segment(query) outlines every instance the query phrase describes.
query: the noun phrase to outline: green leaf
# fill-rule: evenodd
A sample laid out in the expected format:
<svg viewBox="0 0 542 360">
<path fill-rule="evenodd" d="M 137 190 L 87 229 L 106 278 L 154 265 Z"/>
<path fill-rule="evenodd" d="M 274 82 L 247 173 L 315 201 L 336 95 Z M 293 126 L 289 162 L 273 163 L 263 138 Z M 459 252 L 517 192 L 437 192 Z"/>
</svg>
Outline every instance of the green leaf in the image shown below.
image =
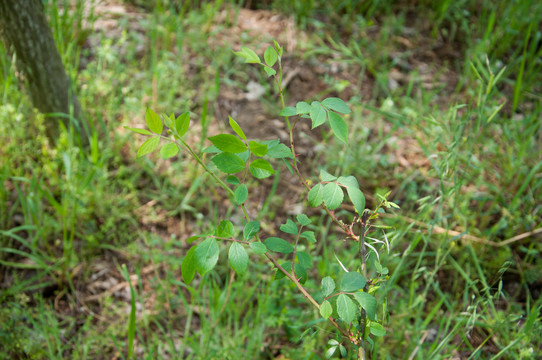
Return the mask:
<svg viewBox="0 0 542 360">
<path fill-rule="evenodd" d="M 280 230 L 286 233 L 290 234 L 297 235 L 298 231 L 297 227 L 294 222 L 290 219 L 289 220 L 288 218 L 286 223 L 281 225 L 280 228 Z"/>
<path fill-rule="evenodd" d="M 242 47 L 240 52 L 233 52 L 237 55 L 243 58 L 244 58 L 246 63 L 261 63 L 261 61 L 258 55 L 252 50 L 246 47 Z"/>
<path fill-rule="evenodd" d="M 190 244 L 196 240 L 197 240 L 205 235 L 194 235 L 196 236 L 192 236 L 186 239 L 187 243 Z"/>
<path fill-rule="evenodd" d="M 359 189 L 359 184 L 357 180 L 354 176 L 340 176 L 337 180 L 338 183 L 347 187 L 353 187 Z"/>
<path fill-rule="evenodd" d="M 337 177 L 328 173 L 328 172 L 322 169 L 320 171 L 320 179 L 321 177 L 322 181 L 329 182 L 337 180 Z"/>
<path fill-rule="evenodd" d="M 248 191 L 246 185 L 242 184 L 240 184 L 236 189 L 234 193 L 234 199 L 237 205 L 241 205 L 245 203 L 247 199 L 248 195 Z"/>
<path fill-rule="evenodd" d="M 301 101 L 296 104 L 296 113 L 297 115 L 302 114 L 309 114 L 310 110 L 311 110 L 311 106 L 307 103 L 303 101 Z"/>
<path fill-rule="evenodd" d="M 198 245 L 194 253 L 195 258 L 196 262 L 196 268 L 199 273 L 203 275 L 213 269 L 216 264 L 218 260 L 219 254 L 219 248 L 217 243 L 214 238 L 208 238 Z"/>
<path fill-rule="evenodd" d="M 344 198 L 344 194 L 342 188 L 338 184 L 334 183 L 328 183 L 323 187 L 322 196 L 324 201 L 326 205 L 329 209 L 334 210 L 338 208 L 341 204 Z"/>
<path fill-rule="evenodd" d="M 184 136 L 188 130 L 190 123 L 190 113 L 188 112 L 184 112 L 177 117 L 175 121 L 175 129 L 179 135 L 180 136 Z"/>
<path fill-rule="evenodd" d="M 327 116 L 327 112 L 325 108 L 321 106 L 321 103 L 317 101 L 313 101 L 311 104 L 310 113 L 310 117 L 312 121 L 312 129 L 313 129 L 325 123 Z"/>
<path fill-rule="evenodd" d="M 160 153 L 163 158 L 166 159 L 170 158 L 176 155 L 179 151 L 177 144 L 173 143 L 168 143 L 161 147 Z"/>
<path fill-rule="evenodd" d="M 325 355 L 325 359 L 330 359 L 334 354 L 337 348 L 337 346 L 333 346 L 331 347 L 326 351 Z"/>
<path fill-rule="evenodd" d="M 248 256 L 243 246 L 237 242 L 233 242 L 230 247 L 228 255 L 230 264 L 236 273 L 242 275 L 246 270 L 248 266 Z"/>
<path fill-rule="evenodd" d="M 285 240 L 275 237 L 268 237 L 264 242 L 266 247 L 271 251 L 287 254 L 293 252 L 293 246 Z"/>
<path fill-rule="evenodd" d="M 290 148 L 284 144 L 280 143 L 279 144 L 268 146 L 267 156 L 271 157 L 272 158 L 289 158 L 293 159 L 293 156 Z"/>
<path fill-rule="evenodd" d="M 163 113 L 159 115 L 160 116 L 165 126 L 169 129 L 170 129 L 174 128 L 174 120 L 175 120 L 173 112 L 169 117 L 167 114 Z"/>
<path fill-rule="evenodd" d="M 249 148 L 251 152 L 255 155 L 260 157 L 266 155 L 268 151 L 268 147 L 266 144 L 262 144 L 258 142 L 254 141 L 250 141 L 249 144 Z"/>
<path fill-rule="evenodd" d="M 274 47 L 278 53 L 278 54 L 279 59 L 282 55 L 283 48 L 282 50 L 282 48 L 276 40 L 273 40 Z"/>
<path fill-rule="evenodd" d="M 333 312 L 331 304 L 328 300 L 324 300 L 321 305 L 319 310 L 321 315 L 324 319 L 328 319 L 332 314 Z"/>
<path fill-rule="evenodd" d="M 202 150 L 203 153 L 213 153 L 211 154 L 217 153 L 221 153 L 222 151 L 215 146 L 213 145 L 207 147 Z"/>
<path fill-rule="evenodd" d="M 340 294 L 337 298 L 337 311 L 339 318 L 345 322 L 345 323 L 350 324 L 355 318 L 357 307 L 354 302 L 350 298 L 350 297 L 344 294 Z"/>
<path fill-rule="evenodd" d="M 330 125 L 333 132 L 337 138 L 346 144 L 348 143 L 348 128 L 346 124 L 346 123 L 342 117 L 335 113 L 331 112 L 329 115 Z"/>
<path fill-rule="evenodd" d="M 322 105 L 329 109 L 336 111 L 343 114 L 347 114 L 351 112 L 350 108 L 347 105 L 344 101 L 340 99 L 335 97 L 330 97 L 332 98 L 327 98 L 322 101 Z"/>
<path fill-rule="evenodd" d="M 307 274 L 306 270 L 301 264 L 295 263 L 294 266 L 295 275 L 301 284 L 303 284 L 306 282 L 307 278 Z M 289 269 L 291 269 L 291 263 L 289 263 Z M 288 270 L 288 268 L 284 268 L 287 270 Z"/>
<path fill-rule="evenodd" d="M 260 229 L 260 225 L 258 221 L 257 220 L 253 220 L 253 221 L 248 222 L 245 226 L 243 230 L 243 236 L 244 240 L 248 240 L 258 233 Z"/>
<path fill-rule="evenodd" d="M 315 233 L 312 231 L 304 231 L 300 236 L 303 238 L 307 239 L 308 241 L 312 243 L 316 243 Z"/>
<path fill-rule="evenodd" d="M 379 337 L 384 336 L 386 335 L 386 331 L 384 327 L 380 324 L 376 322 L 371 322 L 370 327 L 370 332 L 375 336 Z"/>
<path fill-rule="evenodd" d="M 153 135 L 153 133 L 145 129 L 136 128 L 132 128 L 130 127 L 124 126 L 124 128 L 132 131 L 139 134 L 146 135 Z"/>
<path fill-rule="evenodd" d="M 151 132 L 161 135 L 163 129 L 163 125 L 162 121 L 158 115 L 151 109 L 147 107 L 145 115 L 145 120 L 148 127 Z"/>
<path fill-rule="evenodd" d="M 242 171 L 245 167 L 245 162 L 238 156 L 234 154 L 225 152 L 226 153 L 221 153 L 213 157 L 211 160 L 217 167 L 220 170 L 225 173 L 231 174 L 236 173 Z"/>
<path fill-rule="evenodd" d="M 284 110 L 283 108 L 279 114 L 281 116 L 289 117 L 291 116 L 295 116 L 297 112 L 296 108 L 294 107 L 285 107 Z"/>
<path fill-rule="evenodd" d="M 321 290 L 324 297 L 327 297 L 331 295 L 335 289 L 335 283 L 333 279 L 329 276 L 327 276 L 322 279 L 321 286 Z"/>
<path fill-rule="evenodd" d="M 195 275 L 196 269 L 196 261 L 194 255 L 195 251 L 197 247 L 193 245 L 189 250 L 183 260 L 181 266 L 181 272 L 183 280 L 187 286 L 192 281 Z"/>
<path fill-rule="evenodd" d="M 366 285 L 366 281 L 364 277 L 360 273 L 356 272 L 348 272 L 343 275 L 341 282 L 341 291 L 348 292 L 353 292 L 362 289 Z"/>
<path fill-rule="evenodd" d="M 266 246 L 263 243 L 259 242 L 253 242 L 249 245 L 253 251 L 258 254 L 263 254 L 267 252 L 268 250 Z"/>
<path fill-rule="evenodd" d="M 235 176 L 234 175 L 230 175 L 226 178 L 226 182 L 228 182 L 230 184 L 237 185 L 235 184 L 240 184 L 240 180 Z"/>
<path fill-rule="evenodd" d="M 297 259 L 299 263 L 300 264 L 304 267 L 302 268 L 308 269 L 312 268 L 313 265 L 312 258 L 308 253 L 301 251 L 297 251 L 296 254 Z"/>
<path fill-rule="evenodd" d="M 136 158 L 139 158 L 155 151 L 159 144 L 160 140 L 161 139 L 157 136 L 150 138 L 143 143 L 138 149 Z"/>
<path fill-rule="evenodd" d="M 246 141 L 248 139 L 239 125 L 234 119 L 229 116 L 229 124 L 230 126 L 239 137 Z"/>
<path fill-rule="evenodd" d="M 276 70 L 272 69 L 273 68 L 264 67 L 264 71 L 265 71 L 268 77 L 270 77 L 276 74 Z"/>
<path fill-rule="evenodd" d="M 220 134 L 215 136 L 209 137 L 209 140 L 219 149 L 224 152 L 237 153 L 241 153 L 247 150 L 246 144 L 236 136 L 229 134 Z"/>
<path fill-rule="evenodd" d="M 310 225 L 312 221 L 311 220 L 307 215 L 303 214 L 298 214 L 296 217 L 298 223 L 302 225 L 302 226 L 306 226 Z"/>
<path fill-rule="evenodd" d="M 323 201 L 323 188 L 322 184 L 318 183 L 309 191 L 308 196 L 309 205 L 313 207 L 316 207 L 321 205 Z"/>
<path fill-rule="evenodd" d="M 252 175 L 256 178 L 261 179 L 266 178 L 274 174 L 275 172 L 270 163 L 267 161 L 263 159 L 256 159 L 250 164 L 249 169 Z"/>
<path fill-rule="evenodd" d="M 272 67 L 276 62 L 278 58 L 278 56 L 277 51 L 271 46 L 269 46 L 266 50 L 264 54 L 264 58 L 265 62 L 267 65 Z"/>
<path fill-rule="evenodd" d="M 232 222 L 228 220 L 222 220 L 219 224 L 216 230 L 216 236 L 224 238 L 229 238 L 234 236 L 235 234 L 235 230 L 234 226 Z"/>
<path fill-rule="evenodd" d="M 342 358 L 346 358 L 347 356 L 347 351 L 344 345 L 340 344 L 339 347 L 339 348 L 341 355 Z"/>
<path fill-rule="evenodd" d="M 349 196 L 354 206 L 355 211 L 359 214 L 361 215 L 365 209 L 365 205 L 366 201 L 363 192 L 357 188 L 349 186 L 347 188 L 348 197 Z"/>
<path fill-rule="evenodd" d="M 377 301 L 375 297 L 366 292 L 354 292 L 353 296 L 364 310 L 366 311 L 368 318 L 372 321 L 374 321 L 376 316 L 376 311 Z"/>
</svg>

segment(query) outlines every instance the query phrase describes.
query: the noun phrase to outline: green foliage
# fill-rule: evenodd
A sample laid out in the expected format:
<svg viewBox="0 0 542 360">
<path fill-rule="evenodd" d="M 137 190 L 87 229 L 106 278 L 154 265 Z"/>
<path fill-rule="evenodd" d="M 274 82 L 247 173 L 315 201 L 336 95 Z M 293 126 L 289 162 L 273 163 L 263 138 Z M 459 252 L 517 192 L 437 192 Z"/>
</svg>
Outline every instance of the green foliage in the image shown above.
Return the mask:
<svg viewBox="0 0 542 360">
<path fill-rule="evenodd" d="M 150 132 L 132 128 L 138 134 L 147 135 L 151 132 L 161 134 L 163 125 L 169 128 L 167 137 L 153 136 L 142 144 L 138 151 L 138 157 L 149 154 L 159 146 L 160 138 L 167 142 L 160 150 L 164 159 L 176 155 L 179 147 L 184 147 L 195 160 L 229 195 L 233 205 L 238 206 L 244 215 L 243 240 L 237 240 L 233 223 L 229 220 L 222 220 L 216 229 L 216 236 L 203 236 L 204 240 L 189 250 L 181 264 L 184 283 L 189 284 L 197 272 L 203 275 L 214 269 L 218 262 L 220 250 L 219 243 L 231 241 L 228 253 L 229 264 L 237 274 L 242 275 L 248 270 L 250 259 L 244 247 L 249 246 L 255 254 L 264 254 L 276 269 L 274 280 L 286 278 L 295 283 L 309 301 L 318 308 L 322 317 L 332 319 L 333 305 L 327 298 L 335 297 L 336 311 L 345 328 L 332 321 L 333 325 L 357 347 L 359 352 L 363 352 L 368 338 L 364 328 L 369 326 L 373 335 L 380 336 L 384 333 L 376 313 L 376 297 L 367 293 L 369 289 L 365 277 L 357 271 L 347 272 L 343 275 L 339 292 L 334 294 L 335 281 L 327 275 L 322 281 L 322 294 L 326 297 L 320 305 L 303 287 L 309 277 L 309 271 L 313 266 L 312 256 L 298 247 L 300 237 L 316 244 L 315 231 L 302 231 L 303 227 L 311 226 L 312 222 L 308 216 L 302 213 L 296 216 L 297 223 L 290 219 L 280 226 L 280 231 L 296 238 L 293 244 L 283 238 L 272 236 L 262 241 L 259 236 L 260 228 L 259 222 L 250 218 L 245 206 L 248 196 L 248 186 L 237 177 L 229 175 L 247 170 L 256 180 L 264 179 L 277 173 L 270 162 L 263 158 L 276 159 L 289 159 L 289 169 L 295 169 L 301 183 L 307 184 L 298 167 L 293 142 L 290 147 L 277 141 L 265 141 L 249 140 L 240 126 L 233 118 L 229 117 L 229 124 L 236 135 L 224 133 L 207 138 L 213 144 L 204 151 L 218 153 L 210 160 L 226 178 L 226 183 L 206 165 L 203 160 L 182 137 L 188 127 L 188 115 L 181 115 L 173 124 L 173 117 L 163 116 L 164 122 L 151 110 L 147 109 L 145 120 Z M 377 211 L 382 207 L 391 207 L 385 197 L 381 197 L 381 202 L 371 215 L 365 208 L 365 198 L 354 176 L 334 176 L 322 169 L 320 173 L 321 182 L 312 187 L 307 193 L 308 203 L 312 206 L 321 206 L 351 241 L 356 240 L 359 244 L 359 268 L 366 274 L 367 246 L 378 255 L 376 248 L 364 241 L 371 222 L 378 217 Z M 295 107 L 283 107 L 279 114 L 284 117 L 292 140 L 294 128 L 288 118 L 296 117 L 295 122 L 307 117 L 311 119 L 313 129 L 328 121 L 333 134 L 344 143 L 348 143 L 348 126 L 339 113 L 348 115 L 352 111 L 342 99 L 331 97 L 318 102 L 299 101 Z M 268 76 L 274 77 L 283 104 L 281 55 L 283 49 L 276 42 L 264 52 L 264 64 L 254 51 L 246 47 L 235 53 L 247 62 L 261 65 Z M 350 225 L 345 225 L 332 211 L 341 207 L 344 199 L 344 187 L 358 215 Z M 274 256 L 285 256 L 293 254 L 292 261 L 278 263 Z M 384 282 L 383 271 L 379 270 L 372 282 Z M 357 222 L 361 225 L 361 233 L 356 235 L 352 229 Z M 351 326 L 355 323 L 363 324 L 361 328 Z M 341 355 L 347 350 L 339 345 Z M 236 185 L 234 190 L 227 184 Z"/>
</svg>

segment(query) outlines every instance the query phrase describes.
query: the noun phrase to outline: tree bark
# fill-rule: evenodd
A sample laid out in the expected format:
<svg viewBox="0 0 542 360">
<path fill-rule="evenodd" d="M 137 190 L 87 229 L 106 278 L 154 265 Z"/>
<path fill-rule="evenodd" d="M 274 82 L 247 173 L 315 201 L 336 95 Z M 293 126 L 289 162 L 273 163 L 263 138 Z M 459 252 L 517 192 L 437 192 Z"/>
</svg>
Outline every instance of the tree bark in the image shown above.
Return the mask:
<svg viewBox="0 0 542 360">
<path fill-rule="evenodd" d="M 47 134 L 53 141 L 57 138 L 60 121 L 68 128 L 72 123 L 75 130 L 80 136 L 82 145 L 88 145 L 88 125 L 85 120 L 79 103 L 75 95 L 44 13 L 44 7 L 40 0 L 0 0 L 0 34 L 8 51 L 10 51 L 10 45 L 15 53 L 17 69 L 22 73 L 33 105 L 43 114 L 59 113 L 66 114 L 62 116 L 50 116 L 46 122 Z"/>
</svg>

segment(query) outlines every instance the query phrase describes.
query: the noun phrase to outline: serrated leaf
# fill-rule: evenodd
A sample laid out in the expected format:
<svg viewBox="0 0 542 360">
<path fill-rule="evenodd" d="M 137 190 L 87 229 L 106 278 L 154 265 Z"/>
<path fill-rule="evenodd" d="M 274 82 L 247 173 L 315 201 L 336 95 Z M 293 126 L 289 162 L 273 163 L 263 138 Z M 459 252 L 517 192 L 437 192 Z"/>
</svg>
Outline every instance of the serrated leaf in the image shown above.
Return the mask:
<svg viewBox="0 0 542 360">
<path fill-rule="evenodd" d="M 217 167 L 220 170 L 225 173 L 230 174 L 236 173 L 242 171 L 245 167 L 245 162 L 238 156 L 232 153 L 221 153 L 213 157 L 211 160 Z"/>
<path fill-rule="evenodd" d="M 285 145 L 285 144 L 280 143 L 274 145 L 268 146 L 267 156 L 268 156 L 272 158 L 289 158 L 293 159 L 293 156 L 290 148 Z"/>
<path fill-rule="evenodd" d="M 160 153 L 163 158 L 166 159 L 170 158 L 176 155 L 179 151 L 177 144 L 173 143 L 168 143 L 161 147 Z"/>
<path fill-rule="evenodd" d="M 160 140 L 161 139 L 157 136 L 150 138 L 143 143 L 138 149 L 136 158 L 139 158 L 155 151 L 159 144 Z"/>
<path fill-rule="evenodd" d="M 242 275 L 246 270 L 248 266 L 248 256 L 243 246 L 237 242 L 233 242 L 230 247 L 228 255 L 230 264 L 236 273 Z"/>
<path fill-rule="evenodd" d="M 270 163 L 267 161 L 263 159 L 256 159 L 250 164 L 249 169 L 252 175 L 256 178 L 261 179 L 266 178 L 274 174 L 275 172 Z"/>
<path fill-rule="evenodd" d="M 321 290 L 324 297 L 327 297 L 331 295 L 335 289 L 335 283 L 333 279 L 329 276 L 327 276 L 322 279 L 321 286 Z"/>
<path fill-rule="evenodd" d="M 249 148 L 251 152 L 255 155 L 260 157 L 266 155 L 268 151 L 268 146 L 265 144 L 260 143 L 255 141 L 250 141 L 249 144 Z"/>
<path fill-rule="evenodd" d="M 323 200 L 323 188 L 322 184 L 318 183 L 309 191 L 308 196 L 309 205 L 315 207 L 319 206 L 322 204 Z"/>
<path fill-rule="evenodd" d="M 380 324 L 376 322 L 371 322 L 370 327 L 370 332 L 375 336 L 379 337 L 384 336 L 386 335 L 386 331 L 384 327 Z"/>
<path fill-rule="evenodd" d="M 148 130 L 144 129 L 137 128 L 133 128 L 125 126 L 124 127 L 124 128 L 132 131 L 139 134 L 146 135 L 153 135 L 153 133 Z"/>
<path fill-rule="evenodd" d="M 235 54 L 240 56 L 240 57 L 244 58 L 246 63 L 260 63 L 261 61 L 259 57 L 253 50 L 246 47 L 242 47 L 240 52 L 234 52 Z"/>
<path fill-rule="evenodd" d="M 340 176 L 337 180 L 338 183 L 347 187 L 353 187 L 359 189 L 359 184 L 357 180 L 354 176 Z"/>
<path fill-rule="evenodd" d="M 352 271 L 353 272 L 348 272 L 343 275 L 341 282 L 341 291 L 348 292 L 352 292 L 357 291 L 361 289 L 366 285 L 366 281 L 364 277 L 360 273 Z"/>
<path fill-rule="evenodd" d="M 302 225 L 302 226 L 306 226 L 310 225 L 312 221 L 311 220 L 307 215 L 303 214 L 298 214 L 296 217 L 298 223 Z"/>
<path fill-rule="evenodd" d="M 310 110 L 311 110 L 311 106 L 307 103 L 303 101 L 301 101 L 296 104 L 296 114 L 309 114 Z"/>
<path fill-rule="evenodd" d="M 319 310 L 321 315 L 324 319 L 327 319 L 332 315 L 333 311 L 331 304 L 328 300 L 324 300 L 321 305 Z"/>
<path fill-rule="evenodd" d="M 229 118 L 229 124 L 230 126 L 239 137 L 246 141 L 247 139 L 247 138 L 243 131 L 237 122 L 230 116 L 228 116 Z"/>
<path fill-rule="evenodd" d="M 275 237 L 268 237 L 264 242 L 266 247 L 271 251 L 287 254 L 293 252 L 293 246 L 285 240 Z"/>
<path fill-rule="evenodd" d="M 271 46 L 269 46 L 264 53 L 264 57 L 265 63 L 269 66 L 273 66 L 276 62 L 278 58 L 278 55 L 276 50 Z"/>
<path fill-rule="evenodd" d="M 377 301 L 375 297 L 366 292 L 354 292 L 353 296 L 364 310 L 365 310 L 368 317 L 371 321 L 374 321 L 376 316 L 376 311 Z"/>
<path fill-rule="evenodd" d="M 189 249 L 182 262 L 181 267 L 181 272 L 183 280 L 187 286 L 192 281 L 195 275 L 196 269 L 196 263 L 194 255 L 195 249 L 196 251 L 196 246 L 194 246 Z"/>
<path fill-rule="evenodd" d="M 235 234 L 235 230 L 234 226 L 232 222 L 228 220 L 222 220 L 219 224 L 216 230 L 216 236 L 224 238 L 229 238 L 234 236 Z"/>
<path fill-rule="evenodd" d="M 363 212 L 365 208 L 365 204 L 366 202 L 365 197 L 362 191 L 357 188 L 349 186 L 348 185 L 347 190 L 348 195 L 354 206 L 355 212 L 361 215 Z"/>
<path fill-rule="evenodd" d="M 301 284 L 303 284 L 306 282 L 307 278 L 307 274 L 306 270 L 301 264 L 297 263 L 295 263 L 294 266 L 295 275 Z M 290 270 L 291 268 L 291 262 L 290 264 Z"/>
<path fill-rule="evenodd" d="M 248 190 L 246 186 L 247 185 L 241 184 L 235 189 L 234 195 L 234 199 L 237 205 L 241 205 L 245 203 L 247 199 L 248 195 Z"/>
<path fill-rule="evenodd" d="M 346 144 L 348 143 L 348 128 L 344 119 L 339 115 L 335 113 L 331 112 L 329 114 L 329 118 L 330 126 L 333 132 L 337 138 Z"/>
<path fill-rule="evenodd" d="M 280 230 L 286 233 L 290 234 L 297 235 L 298 231 L 296 224 L 290 219 L 289 220 L 288 218 L 286 223 L 281 225 L 280 228 Z"/>
<path fill-rule="evenodd" d="M 300 236 L 303 238 L 307 239 L 308 241 L 312 243 L 316 243 L 316 239 L 315 234 L 313 231 L 304 231 Z"/>
<path fill-rule="evenodd" d="M 180 136 L 184 136 L 188 130 L 189 129 L 190 121 L 190 113 L 188 112 L 184 112 L 177 117 L 175 121 L 175 129 L 179 135 Z"/>
<path fill-rule="evenodd" d="M 257 220 L 253 220 L 253 221 L 248 222 L 245 226 L 243 230 L 243 236 L 244 240 L 248 240 L 254 236 L 256 234 L 257 234 L 260 229 L 260 225 L 258 221 Z"/>
<path fill-rule="evenodd" d="M 322 101 L 322 105 L 329 109 L 336 111 L 343 114 L 347 114 L 351 112 L 350 108 L 347 105 L 344 101 L 339 98 L 333 97 L 329 98 L 327 98 Z"/>
<path fill-rule="evenodd" d="M 281 116 L 289 117 L 291 116 L 295 116 L 297 112 L 295 107 L 285 107 L 284 110 L 283 108 L 279 114 Z"/>
<path fill-rule="evenodd" d="M 270 77 L 276 74 L 276 70 L 272 69 L 273 68 L 264 67 L 264 71 L 265 71 L 268 77 Z"/>
<path fill-rule="evenodd" d="M 240 139 L 236 136 L 231 134 L 221 134 L 214 136 L 208 138 L 213 144 L 215 146 L 219 149 L 224 152 L 235 153 L 241 153 L 247 150 L 245 143 Z"/>
<path fill-rule="evenodd" d="M 194 253 L 196 264 L 196 268 L 199 273 L 203 275 L 213 269 L 216 264 L 218 260 L 219 254 L 219 248 L 217 243 L 214 238 L 208 238 L 198 245 Z"/>
<path fill-rule="evenodd" d="M 311 104 L 310 112 L 309 112 L 311 120 L 312 120 L 312 129 L 313 129 L 325 123 L 327 117 L 327 113 L 326 109 L 322 106 L 320 102 L 314 100 Z"/>
<path fill-rule="evenodd" d="M 158 115 L 151 109 L 147 107 L 145 115 L 145 119 L 148 129 L 153 132 L 160 135 L 161 134 L 163 129 L 163 125 L 162 121 Z"/>
<path fill-rule="evenodd" d="M 237 185 L 235 184 L 240 184 L 240 180 L 235 176 L 233 175 L 229 175 L 226 179 L 226 181 L 230 184 Z"/>
<path fill-rule="evenodd" d="M 322 181 L 329 182 L 337 180 L 337 177 L 333 175 L 332 175 L 326 171 L 322 169 L 320 171 L 320 179 L 321 177 Z"/>
<path fill-rule="evenodd" d="M 342 188 L 338 184 L 334 183 L 327 183 L 323 188 L 322 194 L 323 200 L 326 205 L 329 209 L 334 210 L 338 208 L 341 204 L 344 198 L 344 194 Z"/>
<path fill-rule="evenodd" d="M 253 251 L 258 254 L 263 254 L 267 252 L 268 250 L 266 246 L 263 243 L 259 242 L 253 242 L 249 245 Z"/>
<path fill-rule="evenodd" d="M 297 251 L 296 254 L 297 259 L 299 263 L 300 264 L 304 267 L 302 268 L 308 269 L 312 268 L 313 265 L 312 258 L 308 253 L 301 251 Z"/>
<path fill-rule="evenodd" d="M 355 318 L 357 307 L 353 301 L 352 301 L 348 295 L 344 294 L 340 294 L 337 298 L 337 311 L 339 318 L 345 322 L 345 323 L 350 324 Z"/>
</svg>

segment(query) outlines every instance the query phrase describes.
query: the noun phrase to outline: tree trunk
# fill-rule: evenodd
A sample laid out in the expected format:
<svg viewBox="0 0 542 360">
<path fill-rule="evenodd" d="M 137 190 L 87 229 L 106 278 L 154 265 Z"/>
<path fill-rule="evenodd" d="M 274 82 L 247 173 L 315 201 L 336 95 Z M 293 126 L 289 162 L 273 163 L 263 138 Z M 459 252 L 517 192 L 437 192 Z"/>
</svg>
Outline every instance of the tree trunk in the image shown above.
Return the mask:
<svg viewBox="0 0 542 360">
<path fill-rule="evenodd" d="M 54 113 L 62 113 L 66 116 L 49 116 L 46 124 L 48 136 L 53 140 L 57 138 L 59 122 L 63 122 L 67 129 L 72 123 L 76 132 L 80 135 L 82 144 L 88 144 L 88 126 L 83 116 L 80 105 L 74 93 L 44 13 L 44 7 L 40 0 L 0 0 L 0 34 L 4 40 L 5 48 L 9 51 L 11 46 L 17 58 L 17 69 L 23 74 L 32 103 L 41 112 L 45 114 Z"/>
</svg>

